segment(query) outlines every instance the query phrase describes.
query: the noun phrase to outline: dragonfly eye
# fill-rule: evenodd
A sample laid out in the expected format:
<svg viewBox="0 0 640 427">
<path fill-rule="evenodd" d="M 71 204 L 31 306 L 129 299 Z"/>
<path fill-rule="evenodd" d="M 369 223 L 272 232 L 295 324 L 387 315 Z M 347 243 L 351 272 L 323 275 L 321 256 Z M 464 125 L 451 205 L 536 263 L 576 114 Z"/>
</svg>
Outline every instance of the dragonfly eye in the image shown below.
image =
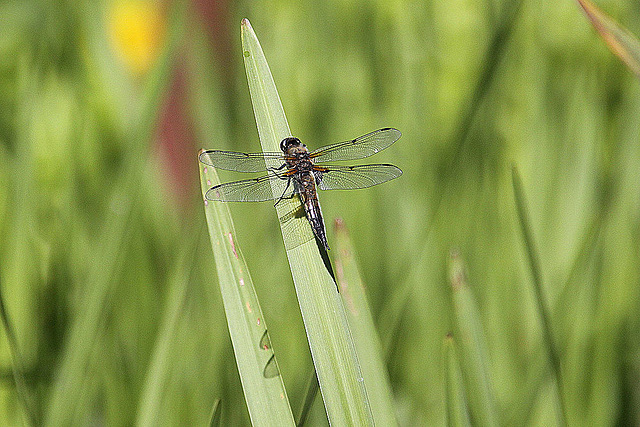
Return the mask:
<svg viewBox="0 0 640 427">
<path fill-rule="evenodd" d="M 301 141 L 298 138 L 294 137 L 287 137 L 281 141 L 280 147 L 283 152 L 287 153 L 289 148 L 292 146 L 298 146 L 302 145 Z"/>
</svg>

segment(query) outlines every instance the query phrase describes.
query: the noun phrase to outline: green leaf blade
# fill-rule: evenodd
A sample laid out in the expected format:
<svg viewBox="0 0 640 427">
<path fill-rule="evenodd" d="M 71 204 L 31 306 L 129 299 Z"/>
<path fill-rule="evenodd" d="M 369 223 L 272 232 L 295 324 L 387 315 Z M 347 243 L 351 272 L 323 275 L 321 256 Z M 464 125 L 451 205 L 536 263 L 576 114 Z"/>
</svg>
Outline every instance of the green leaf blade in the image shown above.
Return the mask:
<svg viewBox="0 0 640 427">
<path fill-rule="evenodd" d="M 481 318 L 473 295 L 467 284 L 463 262 L 455 252 L 450 255 L 449 276 L 450 283 L 453 290 L 453 302 L 456 326 L 459 333 L 459 341 L 464 361 L 462 368 L 465 375 L 465 381 L 469 406 L 474 419 L 479 425 L 492 426 L 498 425 L 498 419 L 490 372 L 488 349 L 482 328 Z"/>
<path fill-rule="evenodd" d="M 512 168 L 512 185 L 514 193 L 515 206 L 526 252 L 533 280 L 536 307 L 541 320 L 543 342 L 555 378 L 555 389 L 557 396 L 558 415 L 560 424 L 566 424 L 566 407 L 563 389 L 562 371 L 559 353 L 555 341 L 552 328 L 549 308 L 544 293 L 542 274 L 537 247 L 533 237 L 533 232 L 523 185 L 518 169 L 514 164 Z"/>
<path fill-rule="evenodd" d="M 456 350 L 455 342 L 452 336 L 448 335 L 445 339 L 444 345 L 445 355 L 445 376 L 446 398 L 446 403 L 447 425 L 459 427 L 465 426 L 471 426 L 468 411 L 467 404 L 460 365 Z"/>
<path fill-rule="evenodd" d="M 175 266 L 171 277 L 169 292 L 166 299 L 166 305 L 154 347 L 147 370 L 145 381 L 140 395 L 135 426 L 149 426 L 158 424 L 162 406 L 172 369 L 175 361 L 171 354 L 175 352 L 177 340 L 177 331 L 180 321 L 184 315 L 188 290 L 193 268 L 193 262 L 196 258 L 200 243 L 205 239 L 202 233 L 204 229 L 204 223 L 190 234 L 194 234 L 189 244 L 182 251 Z"/>
<path fill-rule="evenodd" d="M 369 306 L 363 283 L 354 254 L 354 249 L 347 229 L 342 220 L 336 219 L 334 226 L 336 243 L 335 248 L 335 256 L 336 276 L 342 298 L 346 307 L 347 317 L 356 348 L 371 405 L 373 417 L 376 425 L 391 426 L 397 425 L 393 402 L 393 395 L 389 382 L 386 366 L 384 362 L 382 348 Z"/>
<path fill-rule="evenodd" d="M 306 218 L 302 215 L 281 224 L 287 254 L 306 331 L 326 410 L 332 425 L 373 425 L 372 414 L 354 345 L 350 335 L 345 311 L 334 281 L 327 269 L 318 250 Z M 246 70 L 254 112 L 263 151 L 279 151 L 279 142 L 291 134 L 273 79 L 261 47 L 248 20 L 244 19 L 242 23 L 242 44 Z M 279 219 L 300 208 L 299 198 L 280 201 L 276 208 Z M 307 243 L 296 244 L 296 240 Z"/>
<path fill-rule="evenodd" d="M 239 247 L 235 239 L 235 232 L 228 207 L 225 203 L 205 201 L 205 212 L 226 316 L 238 368 L 250 417 L 254 426 L 284 425 L 295 425 L 294 420 L 284 386 L 270 341 L 267 328 L 249 272 Z M 214 168 L 201 165 L 201 182 L 203 195 L 210 187 L 220 183 Z"/>
</svg>

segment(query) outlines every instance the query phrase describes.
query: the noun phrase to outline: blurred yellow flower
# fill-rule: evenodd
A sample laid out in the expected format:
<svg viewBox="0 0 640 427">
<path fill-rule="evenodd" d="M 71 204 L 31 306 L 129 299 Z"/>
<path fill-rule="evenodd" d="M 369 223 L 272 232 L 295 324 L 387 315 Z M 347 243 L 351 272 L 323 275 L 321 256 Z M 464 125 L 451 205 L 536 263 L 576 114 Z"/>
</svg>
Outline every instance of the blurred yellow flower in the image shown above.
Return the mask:
<svg viewBox="0 0 640 427">
<path fill-rule="evenodd" d="M 112 45 L 129 70 L 136 75 L 144 74 L 148 70 L 159 53 L 165 30 L 165 18 L 162 5 L 158 1 L 142 0 L 115 0 L 111 5 L 107 25 Z"/>
</svg>

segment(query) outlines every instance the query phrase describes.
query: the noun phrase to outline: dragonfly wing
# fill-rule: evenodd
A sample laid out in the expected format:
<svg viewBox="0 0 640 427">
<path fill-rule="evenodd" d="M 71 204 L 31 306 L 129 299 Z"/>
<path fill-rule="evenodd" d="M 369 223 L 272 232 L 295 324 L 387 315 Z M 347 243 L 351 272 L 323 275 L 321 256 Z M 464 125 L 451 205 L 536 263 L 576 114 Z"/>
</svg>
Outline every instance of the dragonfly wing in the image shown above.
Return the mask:
<svg viewBox="0 0 640 427">
<path fill-rule="evenodd" d="M 402 175 L 402 170 L 394 165 L 386 164 L 374 164 L 372 165 L 344 166 L 333 166 L 327 167 L 317 166 L 314 170 L 316 181 L 320 189 L 325 190 L 341 190 L 365 188 L 373 186 L 393 179 Z"/>
<path fill-rule="evenodd" d="M 266 175 L 256 178 L 220 184 L 210 188 L 205 194 L 206 200 L 230 202 L 246 202 L 251 201 L 255 202 L 273 200 L 281 197 L 286 198 L 292 197 L 295 192 L 295 186 L 292 178 L 273 175 Z"/>
<path fill-rule="evenodd" d="M 285 235 L 285 249 L 289 250 L 299 246 L 309 241 L 314 239 L 314 235 L 302 205 L 299 204 L 290 211 L 279 217 L 279 221 L 281 225 L 283 235 Z"/>
<path fill-rule="evenodd" d="M 392 128 L 383 128 L 349 141 L 342 142 L 322 147 L 311 152 L 310 156 L 316 163 L 324 162 L 348 160 L 355 160 L 368 157 L 388 147 L 400 138 L 401 134 L 399 130 Z"/>
<path fill-rule="evenodd" d="M 269 168 L 278 168 L 285 162 L 285 158 L 282 153 L 245 153 L 228 151 L 212 150 L 202 150 L 199 155 L 199 160 L 203 163 L 221 169 L 242 172 L 258 172 L 267 170 Z"/>
</svg>

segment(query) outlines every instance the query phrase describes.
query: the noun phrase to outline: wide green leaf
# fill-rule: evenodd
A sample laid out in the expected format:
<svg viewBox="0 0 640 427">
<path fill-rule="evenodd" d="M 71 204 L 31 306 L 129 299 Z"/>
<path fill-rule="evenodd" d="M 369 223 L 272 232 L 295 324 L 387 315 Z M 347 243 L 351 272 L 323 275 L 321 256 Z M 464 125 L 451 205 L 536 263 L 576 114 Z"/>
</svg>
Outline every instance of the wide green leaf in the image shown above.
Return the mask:
<svg viewBox="0 0 640 427">
<path fill-rule="evenodd" d="M 281 201 L 276 207 L 294 283 L 322 395 L 330 422 L 334 425 L 371 425 L 373 421 L 364 381 L 351 337 L 344 307 L 331 274 L 313 238 L 312 232 L 304 216 L 299 214 L 300 202 L 297 198 Z M 259 135 L 263 151 L 279 151 L 279 142 L 291 134 L 271 73 L 259 42 L 248 20 L 244 19 L 242 23 L 242 44 L 246 72 Z"/>
<path fill-rule="evenodd" d="M 294 425 L 294 420 L 284 386 L 271 344 L 265 320 L 247 267 L 235 237 L 236 235 L 228 206 L 220 202 L 205 201 L 205 212 L 226 316 L 238 368 L 251 421 L 254 426 L 287 425 Z M 210 187 L 220 183 L 215 168 L 201 165 L 201 182 L 203 196 Z"/>
</svg>

